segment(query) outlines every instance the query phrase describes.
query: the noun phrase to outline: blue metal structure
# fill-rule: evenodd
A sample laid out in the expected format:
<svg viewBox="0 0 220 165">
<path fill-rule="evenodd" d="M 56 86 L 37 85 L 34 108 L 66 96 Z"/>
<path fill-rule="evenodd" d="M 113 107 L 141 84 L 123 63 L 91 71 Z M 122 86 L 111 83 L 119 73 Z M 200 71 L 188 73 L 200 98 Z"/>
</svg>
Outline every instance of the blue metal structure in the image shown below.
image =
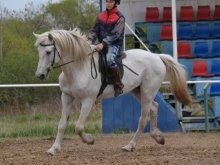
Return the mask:
<svg viewBox="0 0 220 165">
<path fill-rule="evenodd" d="M 137 130 L 138 126 L 139 119 L 141 112 L 141 106 L 139 102 L 130 94 L 126 94 L 126 95 L 115 98 L 108 99 L 104 100 L 102 105 L 103 112 L 102 127 L 103 133 L 111 133 L 119 129 L 127 129 L 131 132 L 135 132 Z M 179 131 L 177 115 L 176 115 L 175 111 L 171 106 L 171 105 L 167 103 L 162 95 L 162 94 L 158 93 L 154 100 L 159 104 L 158 115 L 158 126 L 161 131 L 166 132 L 175 132 Z M 144 132 L 149 132 L 149 123 L 144 130 Z"/>
</svg>

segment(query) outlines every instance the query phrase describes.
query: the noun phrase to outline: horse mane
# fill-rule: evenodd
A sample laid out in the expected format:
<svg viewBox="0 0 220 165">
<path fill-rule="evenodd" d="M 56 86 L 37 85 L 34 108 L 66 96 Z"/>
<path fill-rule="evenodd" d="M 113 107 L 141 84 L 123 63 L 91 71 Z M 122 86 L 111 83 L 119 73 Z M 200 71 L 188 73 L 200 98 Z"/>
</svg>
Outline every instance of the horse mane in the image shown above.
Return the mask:
<svg viewBox="0 0 220 165">
<path fill-rule="evenodd" d="M 46 43 L 44 42 L 48 41 L 48 35 L 50 34 L 52 35 L 56 45 L 60 45 L 59 46 L 61 50 L 61 56 L 63 57 L 68 56 L 70 55 L 76 64 L 82 65 L 83 64 L 88 60 L 88 55 L 91 51 L 92 53 L 92 49 L 88 43 L 88 40 L 85 34 L 84 34 L 77 28 L 74 29 L 70 31 L 64 30 L 53 30 L 44 33 L 39 36 L 35 43 L 35 46 L 39 46 L 41 42 L 42 43 Z"/>
</svg>

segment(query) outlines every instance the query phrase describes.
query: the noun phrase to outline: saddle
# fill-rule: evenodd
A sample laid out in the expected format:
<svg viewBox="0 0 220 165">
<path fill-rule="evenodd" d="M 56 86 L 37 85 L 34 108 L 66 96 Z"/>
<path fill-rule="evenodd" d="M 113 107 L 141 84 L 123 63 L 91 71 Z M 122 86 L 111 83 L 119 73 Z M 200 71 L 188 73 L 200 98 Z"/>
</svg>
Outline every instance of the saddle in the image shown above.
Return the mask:
<svg viewBox="0 0 220 165">
<path fill-rule="evenodd" d="M 110 68 L 107 63 L 107 59 L 106 56 L 107 52 L 104 50 L 100 52 L 99 53 L 99 71 L 101 75 L 101 79 L 102 85 L 101 85 L 99 93 L 98 93 L 97 97 L 101 95 L 106 87 L 108 86 L 106 85 L 114 85 L 114 82 L 112 74 Z M 123 65 L 122 61 L 126 56 L 127 55 L 123 52 L 120 52 L 119 55 L 116 56 L 115 61 L 116 62 L 118 67 L 119 67 L 121 78 L 123 77 L 124 73 Z"/>
</svg>

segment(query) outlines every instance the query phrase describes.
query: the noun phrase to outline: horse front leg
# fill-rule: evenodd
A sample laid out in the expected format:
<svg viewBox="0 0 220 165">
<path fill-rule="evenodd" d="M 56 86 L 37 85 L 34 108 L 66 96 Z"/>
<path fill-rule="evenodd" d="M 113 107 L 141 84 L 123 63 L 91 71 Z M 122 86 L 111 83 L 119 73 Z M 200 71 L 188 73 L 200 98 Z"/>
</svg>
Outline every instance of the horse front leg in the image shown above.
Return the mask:
<svg viewBox="0 0 220 165">
<path fill-rule="evenodd" d="M 62 108 L 62 113 L 58 128 L 58 131 L 55 142 L 52 146 L 47 152 L 47 153 L 51 155 L 55 155 L 57 152 L 61 150 L 61 144 L 63 137 L 65 129 L 67 124 L 67 120 L 69 116 L 72 109 L 73 103 L 74 98 L 67 94 L 63 93 L 62 94 L 61 98 L 62 100 L 62 104 L 63 110 Z"/>
<path fill-rule="evenodd" d="M 90 144 L 94 144 L 94 139 L 91 134 L 86 134 L 84 131 L 84 123 L 86 120 L 86 119 L 90 112 L 93 104 L 95 100 L 90 98 L 87 98 L 83 100 L 82 100 L 81 104 L 82 103 L 80 115 L 76 125 L 76 129 L 75 129 L 77 134 L 79 135 L 84 143 Z"/>
</svg>

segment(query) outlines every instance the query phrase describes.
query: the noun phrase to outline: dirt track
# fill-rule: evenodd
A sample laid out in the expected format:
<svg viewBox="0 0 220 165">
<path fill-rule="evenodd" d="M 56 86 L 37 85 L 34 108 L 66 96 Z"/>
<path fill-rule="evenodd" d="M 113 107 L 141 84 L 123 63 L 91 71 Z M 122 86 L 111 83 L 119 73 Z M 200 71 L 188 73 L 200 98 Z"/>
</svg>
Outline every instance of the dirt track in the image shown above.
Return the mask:
<svg viewBox="0 0 220 165">
<path fill-rule="evenodd" d="M 138 143 L 135 151 L 130 153 L 121 151 L 121 147 L 127 144 L 132 138 L 133 134 L 123 135 L 96 135 L 95 138 L 96 141 L 94 145 L 90 146 L 82 143 L 79 137 L 75 136 L 72 138 L 65 138 L 62 147 L 62 151 L 52 158 L 44 153 L 55 141 L 50 138 L 34 138 L 26 139 L 6 140 L 0 139 L 0 164 L 5 165 L 10 165 L 14 164 L 18 165 L 22 164 L 29 165 L 35 164 L 39 165 L 43 164 L 45 165 L 50 164 L 54 165 L 77 164 L 99 165 L 106 164 L 129 164 L 136 165 L 140 164 L 155 165 L 169 164 L 170 165 L 220 165 L 220 134 L 181 134 L 164 134 L 167 143 L 163 146 L 158 144 L 147 134 L 143 135 Z"/>
</svg>

